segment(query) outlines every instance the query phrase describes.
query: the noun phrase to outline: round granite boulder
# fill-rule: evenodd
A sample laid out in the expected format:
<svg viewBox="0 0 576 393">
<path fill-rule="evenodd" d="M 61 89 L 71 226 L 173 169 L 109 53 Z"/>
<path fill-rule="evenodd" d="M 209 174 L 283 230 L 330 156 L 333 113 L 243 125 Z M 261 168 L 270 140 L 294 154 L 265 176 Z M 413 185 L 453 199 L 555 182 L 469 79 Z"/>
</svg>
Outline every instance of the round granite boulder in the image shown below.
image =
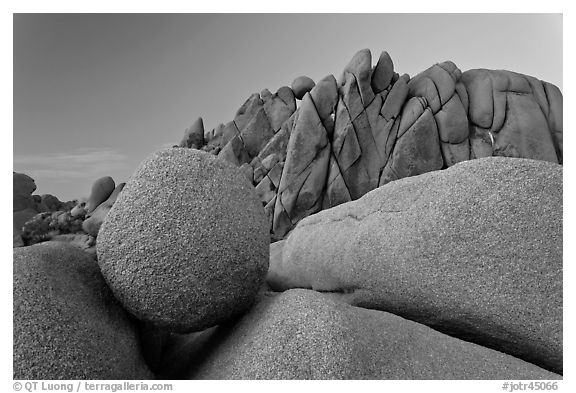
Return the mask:
<svg viewBox="0 0 576 393">
<path fill-rule="evenodd" d="M 198 331 L 225 321 L 242 313 L 251 306 L 267 272 L 269 255 L 269 233 L 266 215 L 253 187 L 237 168 L 211 154 L 193 149 L 177 149 L 170 148 L 156 152 L 144 160 L 124 188 L 108 214 L 100 230 L 97 245 L 98 261 L 103 274 L 117 297 L 129 311 L 141 320 L 172 331 L 181 332 Z"/>
<path fill-rule="evenodd" d="M 303 98 L 306 93 L 311 91 L 315 87 L 315 82 L 310 78 L 306 76 L 300 76 L 295 78 L 291 86 L 292 89 L 296 98 L 300 100 Z"/>
<path fill-rule="evenodd" d="M 137 329 L 129 315 L 122 308 L 106 284 L 94 259 L 79 248 L 60 242 L 47 242 L 42 244 L 14 249 L 13 256 L 13 350 L 13 378 L 19 380 L 28 379 L 39 380 L 106 379 L 149 379 L 153 378 L 142 356 Z"/>
</svg>

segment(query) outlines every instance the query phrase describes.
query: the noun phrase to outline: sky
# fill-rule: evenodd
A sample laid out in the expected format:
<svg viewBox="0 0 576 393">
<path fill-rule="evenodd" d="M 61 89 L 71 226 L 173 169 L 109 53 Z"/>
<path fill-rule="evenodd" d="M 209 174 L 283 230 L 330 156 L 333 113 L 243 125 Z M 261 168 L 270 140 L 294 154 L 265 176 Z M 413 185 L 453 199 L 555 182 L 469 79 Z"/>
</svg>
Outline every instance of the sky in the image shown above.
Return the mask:
<svg viewBox="0 0 576 393">
<path fill-rule="evenodd" d="M 534 76 L 563 88 L 562 14 L 13 14 L 13 171 L 26 173 L 36 180 L 37 194 L 53 194 L 63 201 L 88 197 L 92 182 L 101 176 L 112 176 L 116 183 L 126 182 L 142 160 L 156 150 L 179 143 L 186 129 L 201 115 L 207 130 L 232 120 L 236 111 L 251 94 L 266 88 L 273 92 L 282 86 L 289 86 L 295 77 L 306 75 L 316 81 L 330 74 L 339 75 L 352 56 L 360 49 L 370 48 L 374 64 L 383 49 L 390 54 L 397 72 L 413 76 L 436 63 L 451 59 L 462 71 L 474 68 L 506 69 Z"/>
</svg>

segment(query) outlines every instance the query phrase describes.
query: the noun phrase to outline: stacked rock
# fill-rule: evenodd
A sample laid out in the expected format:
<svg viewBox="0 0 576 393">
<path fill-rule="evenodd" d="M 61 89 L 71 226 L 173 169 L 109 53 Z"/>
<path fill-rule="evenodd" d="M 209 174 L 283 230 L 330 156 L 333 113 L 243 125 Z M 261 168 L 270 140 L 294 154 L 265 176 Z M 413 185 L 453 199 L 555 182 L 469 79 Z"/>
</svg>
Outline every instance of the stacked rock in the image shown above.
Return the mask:
<svg viewBox="0 0 576 393">
<path fill-rule="evenodd" d="M 369 49 L 364 49 L 355 54 L 337 81 L 331 74 L 317 83 L 302 75 L 293 81 L 292 88 L 282 87 L 274 96 L 266 90 L 260 94 L 253 94 L 238 111 L 234 120 L 207 133 L 203 150 L 212 152 L 240 167 L 255 186 L 268 215 L 270 231 L 273 239 L 282 239 L 303 218 L 318 211 L 360 198 L 368 192 L 391 181 L 449 167 L 461 161 L 492 156 L 528 158 L 562 163 L 562 94 L 556 86 L 519 73 L 478 69 L 461 72 L 453 62 L 448 61 L 434 65 L 413 78 L 395 73 L 393 62 L 387 52 L 382 53 L 373 67 Z M 303 100 L 296 111 L 294 98 Z"/>
</svg>

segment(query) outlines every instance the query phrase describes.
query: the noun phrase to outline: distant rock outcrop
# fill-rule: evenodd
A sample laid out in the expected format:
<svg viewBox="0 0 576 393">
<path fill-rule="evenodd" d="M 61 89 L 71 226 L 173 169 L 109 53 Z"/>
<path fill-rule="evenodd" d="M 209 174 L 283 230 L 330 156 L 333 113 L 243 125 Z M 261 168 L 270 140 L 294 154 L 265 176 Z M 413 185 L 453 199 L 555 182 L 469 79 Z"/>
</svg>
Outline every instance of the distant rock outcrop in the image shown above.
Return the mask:
<svg viewBox="0 0 576 393">
<path fill-rule="evenodd" d="M 49 194 L 39 195 L 32 195 L 36 188 L 34 180 L 27 175 L 20 173 L 13 172 L 13 247 L 20 247 L 28 244 L 26 237 L 30 238 L 26 232 L 25 224 L 39 214 L 43 214 L 41 221 L 47 216 L 52 216 L 52 213 L 58 212 L 63 213 L 70 210 L 74 205 L 76 201 L 64 202 L 59 201 L 57 197 Z M 36 233 L 36 237 L 39 241 L 43 241 L 47 240 L 49 230 L 41 234 Z M 34 232 L 38 229 L 34 223 Z"/>
<path fill-rule="evenodd" d="M 205 145 L 199 148 L 213 153 L 254 175 L 252 181 L 268 214 L 272 239 L 281 239 L 303 218 L 324 209 L 357 199 L 368 192 L 391 181 L 449 167 L 461 161 L 492 156 L 528 158 L 562 163 L 562 94 L 557 87 L 532 77 L 512 72 L 476 69 L 463 72 L 451 61 L 436 64 L 412 78 L 396 73 L 391 57 L 384 51 L 373 67 L 370 50 L 364 49 L 354 55 L 337 82 L 331 74 L 316 84 L 307 77 L 295 78 L 291 88 L 283 87 L 275 94 L 253 94 L 238 111 L 234 120 L 205 134 Z M 297 111 L 293 98 L 303 99 Z"/>
<path fill-rule="evenodd" d="M 55 212 L 44 212 L 35 215 L 26 222 L 23 226 L 21 235 L 25 245 L 31 245 L 51 240 L 55 236 L 63 234 L 68 234 L 81 233 L 83 224 L 84 216 L 72 216 L 70 212 L 64 211 L 57 211 Z"/>
<path fill-rule="evenodd" d="M 100 228 L 108 212 L 126 183 L 115 186 L 114 180 L 108 176 L 97 179 L 92 185 L 90 197 L 87 202 L 70 201 L 61 203 L 55 196 L 48 194 L 40 196 L 31 194 L 35 189 L 35 181 L 25 174 L 14 173 L 14 235 L 13 247 L 18 247 L 35 244 L 47 241 L 64 239 L 72 244 L 77 245 L 91 253 L 95 253 L 93 247 Z M 62 235 L 79 235 L 74 237 Z"/>
</svg>

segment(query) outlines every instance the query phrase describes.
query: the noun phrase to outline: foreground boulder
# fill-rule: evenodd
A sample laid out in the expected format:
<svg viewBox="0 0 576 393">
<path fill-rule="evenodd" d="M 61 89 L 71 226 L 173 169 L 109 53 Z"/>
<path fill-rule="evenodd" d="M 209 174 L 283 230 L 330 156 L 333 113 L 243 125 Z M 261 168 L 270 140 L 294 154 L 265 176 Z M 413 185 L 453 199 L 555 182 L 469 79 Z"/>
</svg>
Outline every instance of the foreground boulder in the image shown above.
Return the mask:
<svg viewBox="0 0 576 393">
<path fill-rule="evenodd" d="M 448 169 L 396 181 L 371 192 L 360 199 L 306 218 L 292 232 L 282 250 L 283 255 L 270 268 L 271 286 L 282 289 L 300 287 L 341 293 L 343 299 L 354 305 L 387 311 L 420 322 L 451 335 L 508 353 L 558 373 L 562 373 L 562 166 L 542 161 L 494 157 L 463 162 Z"/>
<path fill-rule="evenodd" d="M 14 335 L 13 378 L 42 380 L 73 379 L 151 379 L 152 375 L 146 366 L 140 351 L 137 332 L 129 316 L 120 306 L 105 283 L 95 261 L 78 248 L 61 243 L 51 242 L 14 250 L 13 288 L 14 292 L 13 325 Z"/>
<path fill-rule="evenodd" d="M 508 355 L 445 335 L 422 325 L 385 312 L 354 307 L 332 300 L 317 292 L 305 290 L 291 290 L 278 295 L 266 297 L 234 325 L 220 328 L 220 332 L 210 337 L 213 343 L 204 359 L 196 362 L 185 377 L 196 379 L 558 379 L 559 376 Z M 196 352 L 196 359 L 204 353 Z"/>
<path fill-rule="evenodd" d="M 238 169 L 208 153 L 192 149 L 165 149 L 150 155 L 140 166 L 125 187 L 108 214 L 99 232 L 97 246 L 98 261 L 103 274 L 117 297 L 128 310 L 140 319 L 163 328 L 179 332 L 198 331 L 220 323 L 242 313 L 251 306 L 267 272 L 269 253 L 269 235 L 265 213 L 253 188 Z"/>
</svg>

